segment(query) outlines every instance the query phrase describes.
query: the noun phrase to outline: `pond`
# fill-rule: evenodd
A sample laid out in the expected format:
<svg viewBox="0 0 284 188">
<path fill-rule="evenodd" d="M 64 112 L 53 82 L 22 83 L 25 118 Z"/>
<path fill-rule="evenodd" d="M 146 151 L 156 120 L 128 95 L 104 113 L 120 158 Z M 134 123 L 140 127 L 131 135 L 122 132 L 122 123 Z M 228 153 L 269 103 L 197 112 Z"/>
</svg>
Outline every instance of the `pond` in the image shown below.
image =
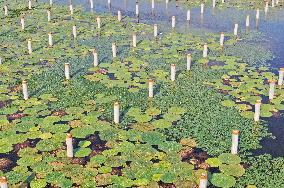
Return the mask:
<svg viewBox="0 0 284 188">
<path fill-rule="evenodd" d="M 201 14 L 200 3 L 195 1 L 175 1 L 151 0 L 106 0 L 54 0 L 51 8 L 49 4 L 50 0 L 30 1 L 30 9 L 27 2 L 8 1 L 0 0 L 4 7 L 1 17 L 0 41 L 2 41 L 0 53 L 1 62 L 0 67 L 0 177 L 1 188 L 26 186 L 31 188 L 52 187 L 170 187 L 248 187 L 281 188 L 283 184 L 281 171 L 284 164 L 284 117 L 284 93 L 278 77 L 284 66 L 284 14 L 282 1 L 275 7 L 270 7 L 275 1 L 269 2 L 269 11 L 265 15 L 263 2 L 249 2 L 250 8 L 238 0 L 223 2 L 217 1 L 216 7 L 212 9 L 212 1 L 205 1 L 204 13 Z M 256 7 L 260 7 L 260 19 L 256 21 Z M 234 25 L 238 23 L 238 35 L 234 35 Z M 117 20 L 118 10 L 122 15 L 122 21 Z M 135 14 L 139 4 L 139 17 Z M 246 26 L 249 14 L 250 27 Z M 69 6 L 72 1 L 72 10 Z M 94 7 L 90 8 L 91 1 Z"/>
</svg>

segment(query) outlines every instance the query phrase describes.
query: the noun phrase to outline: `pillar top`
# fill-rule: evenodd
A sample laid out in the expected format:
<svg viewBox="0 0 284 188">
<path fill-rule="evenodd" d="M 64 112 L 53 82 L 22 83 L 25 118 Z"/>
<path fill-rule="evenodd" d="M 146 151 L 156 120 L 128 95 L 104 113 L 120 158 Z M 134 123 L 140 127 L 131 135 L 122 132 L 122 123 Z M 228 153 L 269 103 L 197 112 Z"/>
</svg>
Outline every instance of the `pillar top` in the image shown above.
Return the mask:
<svg viewBox="0 0 284 188">
<path fill-rule="evenodd" d="M 240 131 L 238 130 L 234 130 L 233 129 L 232 134 L 237 135 L 239 135 Z"/>
<path fill-rule="evenodd" d="M 7 177 L 3 176 L 1 177 L 0 178 L 0 183 L 7 183 L 8 180 Z"/>
<path fill-rule="evenodd" d="M 261 100 L 256 100 L 256 103 L 259 104 L 261 103 Z"/>
<path fill-rule="evenodd" d="M 269 83 L 276 83 L 276 80 L 272 79 L 268 80 Z"/>
<path fill-rule="evenodd" d="M 154 80 L 153 79 L 149 79 L 148 82 L 150 83 L 154 83 Z"/>
<path fill-rule="evenodd" d="M 202 173 L 200 177 L 200 179 L 204 179 L 202 180 L 207 179 L 207 174 L 206 173 Z"/>
<path fill-rule="evenodd" d="M 119 102 L 117 100 L 114 104 L 114 106 L 119 106 Z"/>
</svg>

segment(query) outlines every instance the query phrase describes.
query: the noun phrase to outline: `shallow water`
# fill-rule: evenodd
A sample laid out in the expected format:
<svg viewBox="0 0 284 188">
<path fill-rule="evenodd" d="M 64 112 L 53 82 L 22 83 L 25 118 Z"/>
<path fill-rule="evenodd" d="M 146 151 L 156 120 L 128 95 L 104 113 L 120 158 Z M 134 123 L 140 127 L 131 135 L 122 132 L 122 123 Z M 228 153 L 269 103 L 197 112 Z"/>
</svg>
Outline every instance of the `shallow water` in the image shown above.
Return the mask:
<svg viewBox="0 0 284 188">
<path fill-rule="evenodd" d="M 191 9 L 191 18 L 190 25 L 186 20 L 187 8 L 173 2 L 166 4 L 165 1 L 161 2 L 156 2 L 154 13 L 151 8 L 151 1 L 143 0 L 139 2 L 139 22 L 151 24 L 157 23 L 159 28 L 159 32 L 166 32 L 171 30 L 171 17 L 176 16 L 177 30 L 181 32 L 190 32 L 196 29 L 203 31 L 203 32 L 210 31 L 217 33 L 223 32 L 228 33 L 232 33 L 235 22 L 239 24 L 239 30 L 245 31 L 245 23 L 246 15 L 250 15 L 250 30 L 257 30 L 265 34 L 266 39 L 261 43 L 255 44 L 264 46 L 267 49 L 273 52 L 275 58 L 269 62 L 273 68 L 277 68 L 284 67 L 284 9 L 274 9 L 270 8 L 268 15 L 265 16 L 262 9 L 260 13 L 260 20 L 258 29 L 256 26 L 255 11 L 250 10 L 220 9 L 217 8 L 205 7 L 205 11 L 202 17 L 200 13 L 200 8 L 195 8 Z M 284 118 L 268 118 L 269 130 L 276 138 L 276 139 L 267 138 L 262 141 L 263 148 L 254 152 L 255 155 L 266 153 L 268 153 L 275 157 L 284 156 L 284 141 L 283 137 L 284 133 Z M 121 10 L 123 16 L 127 16 L 135 18 L 135 0 L 112 0 L 111 7 L 109 7 L 106 0 L 94 0 L 94 8 L 92 11 L 101 13 L 111 11 L 115 16 L 118 10 Z M 74 5 L 80 5 L 84 7 L 86 11 L 90 11 L 90 0 L 72 0 Z M 69 4 L 69 0 L 56 0 L 54 4 Z M 49 0 L 45 0 L 42 2 L 49 2 Z"/>
</svg>

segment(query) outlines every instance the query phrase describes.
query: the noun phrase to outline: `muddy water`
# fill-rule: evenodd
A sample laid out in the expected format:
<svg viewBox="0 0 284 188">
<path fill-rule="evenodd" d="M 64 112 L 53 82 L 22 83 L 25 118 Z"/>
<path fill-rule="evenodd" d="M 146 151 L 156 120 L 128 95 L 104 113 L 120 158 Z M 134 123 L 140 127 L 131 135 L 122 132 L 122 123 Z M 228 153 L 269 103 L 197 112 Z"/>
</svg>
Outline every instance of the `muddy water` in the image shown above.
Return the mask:
<svg viewBox="0 0 284 188">
<path fill-rule="evenodd" d="M 187 8 L 173 1 L 167 4 L 163 1 L 155 3 L 155 9 L 152 11 L 150 0 L 139 0 L 139 21 L 143 23 L 153 24 L 156 23 L 159 25 L 159 32 L 163 33 L 171 30 L 171 17 L 175 15 L 177 22 L 177 30 L 181 32 L 190 32 L 197 30 L 200 32 L 205 32 L 209 31 L 219 33 L 219 32 L 232 33 L 235 22 L 239 24 L 239 31 L 244 33 L 246 16 L 250 14 L 250 30 L 257 30 L 265 34 L 265 40 L 261 43 L 255 44 L 264 46 L 268 50 L 272 51 L 275 57 L 270 63 L 277 73 L 277 68 L 284 67 L 284 9 L 269 9 L 269 13 L 265 15 L 262 9 L 260 13 L 260 19 L 258 27 L 257 26 L 255 16 L 257 11 L 251 10 L 237 10 L 230 8 L 220 10 L 217 8 L 205 7 L 205 11 L 203 17 L 200 13 L 200 8 L 191 8 L 191 20 L 189 24 L 186 20 Z M 253 153 L 257 155 L 265 153 L 269 153 L 275 157 L 284 156 L 284 141 L 283 137 L 284 133 L 284 118 L 268 118 L 269 130 L 277 139 L 263 139 L 262 144 L 263 148 Z M 94 9 L 90 10 L 90 0 L 72 0 L 73 4 L 83 6 L 86 11 L 103 12 L 111 12 L 116 15 L 118 10 L 122 11 L 122 15 L 135 18 L 135 0 L 111 0 L 111 6 L 110 8 L 106 0 L 93 0 L 94 4 Z M 58 0 L 53 3 L 62 5 L 69 4 L 70 0 Z M 48 0 L 41 0 L 44 2 L 48 2 Z"/>
</svg>

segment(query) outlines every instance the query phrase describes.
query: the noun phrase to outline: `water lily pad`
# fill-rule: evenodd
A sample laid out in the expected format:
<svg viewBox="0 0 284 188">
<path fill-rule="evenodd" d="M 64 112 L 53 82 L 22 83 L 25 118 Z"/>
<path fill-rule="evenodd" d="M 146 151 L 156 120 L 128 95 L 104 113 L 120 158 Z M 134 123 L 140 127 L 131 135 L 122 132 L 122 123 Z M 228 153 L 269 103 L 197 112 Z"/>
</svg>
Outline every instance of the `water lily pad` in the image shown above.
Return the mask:
<svg viewBox="0 0 284 188">
<path fill-rule="evenodd" d="M 205 162 L 211 166 L 209 167 L 218 167 L 222 164 L 221 160 L 220 160 L 217 158 L 208 158 Z"/>
<path fill-rule="evenodd" d="M 154 116 L 160 115 L 161 111 L 160 109 L 154 107 L 150 108 L 149 108 L 144 112 L 149 115 Z"/>
<path fill-rule="evenodd" d="M 237 164 L 232 164 L 228 165 L 225 164 L 221 165 L 220 166 L 220 171 L 225 174 L 228 175 L 236 177 L 238 177 L 242 176 L 245 172 L 245 170 L 242 165 L 239 164 L 235 165 Z"/>
<path fill-rule="evenodd" d="M 234 177 L 230 176 L 220 173 L 214 173 L 212 177 L 211 182 L 212 184 L 218 187 L 227 188 L 234 187 L 236 183 L 236 179 L 235 181 Z"/>
<path fill-rule="evenodd" d="M 222 105 L 228 107 L 232 107 L 236 105 L 234 101 L 230 100 L 225 100 L 221 102 Z"/>
<path fill-rule="evenodd" d="M 153 121 L 152 123 L 155 127 L 156 128 L 164 129 L 167 128 L 171 127 L 172 123 L 169 122 L 163 119 L 161 119 L 159 120 Z"/>
<path fill-rule="evenodd" d="M 87 147 L 91 145 L 91 142 L 89 141 L 80 141 L 78 145 L 78 146 L 86 148 Z"/>
<path fill-rule="evenodd" d="M 84 157 L 88 156 L 91 152 L 92 150 L 89 148 L 82 148 L 84 147 L 77 149 L 75 152 L 75 157 Z"/>
<path fill-rule="evenodd" d="M 231 164 L 239 164 L 241 162 L 241 158 L 239 156 L 232 154 L 228 153 L 224 153 L 220 155 L 219 154 L 218 158 L 222 163 Z"/>
</svg>

